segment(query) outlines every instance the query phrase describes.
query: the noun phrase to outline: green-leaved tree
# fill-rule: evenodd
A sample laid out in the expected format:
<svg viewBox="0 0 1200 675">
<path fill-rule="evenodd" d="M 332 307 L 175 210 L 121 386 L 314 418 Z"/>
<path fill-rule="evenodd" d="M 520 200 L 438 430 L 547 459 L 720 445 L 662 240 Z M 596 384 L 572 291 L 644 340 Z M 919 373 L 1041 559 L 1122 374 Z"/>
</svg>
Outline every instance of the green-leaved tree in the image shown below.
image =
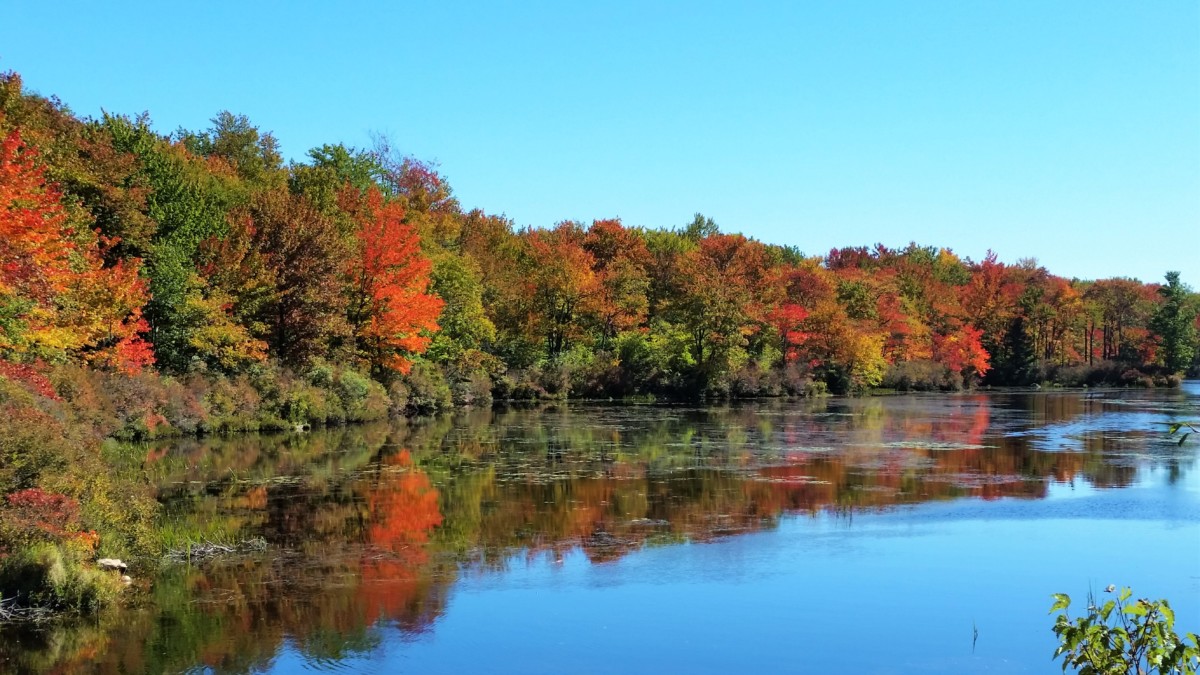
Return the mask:
<svg viewBox="0 0 1200 675">
<path fill-rule="evenodd" d="M 1171 271 L 1166 274 L 1167 284 L 1157 290 L 1165 301 L 1155 313 L 1150 323 L 1150 329 L 1160 338 L 1162 362 L 1165 368 L 1174 373 L 1184 372 L 1191 364 L 1196 348 L 1197 337 L 1195 324 L 1197 315 L 1197 308 L 1191 298 L 1191 289 L 1180 281 L 1180 272 Z"/>
</svg>

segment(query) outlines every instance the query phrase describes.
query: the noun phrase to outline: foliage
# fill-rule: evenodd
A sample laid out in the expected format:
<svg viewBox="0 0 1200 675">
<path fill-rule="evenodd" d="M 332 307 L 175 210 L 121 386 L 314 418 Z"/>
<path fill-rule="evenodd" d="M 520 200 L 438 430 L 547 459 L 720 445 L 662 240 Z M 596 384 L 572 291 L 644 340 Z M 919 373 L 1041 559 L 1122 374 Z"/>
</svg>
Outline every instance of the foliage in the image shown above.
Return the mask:
<svg viewBox="0 0 1200 675">
<path fill-rule="evenodd" d="M 1200 642 L 1195 634 L 1189 632 L 1182 638 L 1174 631 L 1175 615 L 1166 600 L 1151 601 L 1147 599 L 1130 600 L 1132 594 L 1130 588 L 1123 588 L 1115 597 L 1098 605 L 1096 599 L 1089 594 L 1088 614 L 1072 621 L 1068 612 L 1071 601 L 1066 594 L 1056 594 L 1050 613 L 1058 612 L 1053 629 L 1060 642 L 1054 653 L 1055 659 L 1062 657 L 1064 673 L 1069 666 L 1084 674 L 1167 673 L 1195 674 L 1200 666 Z M 1115 587 L 1110 585 L 1105 593 L 1115 593 Z"/>
<path fill-rule="evenodd" d="M 1182 432 L 1177 444 L 1182 446 L 1189 436 L 1195 433 L 1200 433 L 1200 423 L 1178 422 L 1170 425 L 1168 431 L 1168 435 L 1173 435 L 1177 433 Z"/>
<path fill-rule="evenodd" d="M 37 152 L 24 144 L 15 130 L 0 143 L 0 355 L 32 356 L 61 360 L 70 356 L 99 364 L 134 370 L 153 362 L 153 355 L 140 335 L 149 329 L 140 312 L 145 300 L 145 285 L 138 275 L 140 260 L 130 258 L 105 267 L 102 254 L 108 242 L 89 231 L 79 232 L 68 224 L 60 190 L 46 182 L 44 169 L 36 164 Z"/>
<path fill-rule="evenodd" d="M 456 256 L 445 256 L 434 263 L 431 275 L 431 289 L 444 303 L 436 324 L 441 328 L 434 337 L 428 351 L 430 359 L 442 362 L 448 362 L 460 356 L 463 351 L 480 349 L 491 346 L 496 337 L 496 326 L 487 315 L 483 302 L 484 287 L 477 272 L 469 259 Z"/>
<path fill-rule="evenodd" d="M 886 371 L 881 382 L 882 387 L 902 391 L 941 391 L 962 389 L 964 383 L 961 376 L 942 364 L 932 360 L 913 360 L 893 364 Z"/>
<path fill-rule="evenodd" d="M 357 222 L 358 251 L 350 263 L 348 317 L 358 350 L 378 378 L 390 372 L 406 373 L 412 364 L 406 356 L 423 352 L 430 344 L 430 335 L 439 329 L 436 320 L 444 304 L 443 299 L 428 293 L 430 261 L 421 254 L 419 238 L 413 228 L 404 222 L 404 207 L 399 201 L 385 202 L 378 188 L 370 188 L 364 197 L 352 186 L 343 192 L 343 207 Z"/>
<path fill-rule="evenodd" d="M 341 282 L 350 257 L 350 250 L 333 222 L 318 211 L 306 200 L 278 188 L 256 194 L 249 205 L 233 213 L 229 238 L 213 244 L 208 268 L 217 287 L 236 298 L 234 315 L 247 324 L 256 338 L 264 339 L 274 355 L 288 365 L 302 365 L 312 358 L 327 353 L 331 341 L 349 334 L 345 313 L 346 302 Z"/>
<path fill-rule="evenodd" d="M 862 392 L 881 385 L 900 389 L 947 389 L 1040 383 L 1167 387 L 1197 359 L 1196 297 L 1173 272 L 1163 287 L 1123 278 L 1082 281 L 1057 277 L 1030 260 L 1004 264 L 991 252 L 977 262 L 932 245 L 843 247 L 817 257 L 727 232 L 701 213 L 676 228 L 631 227 L 614 218 L 522 229 L 503 216 L 463 210 L 437 166 L 400 153 L 385 137 L 366 150 L 328 143 L 310 150 L 304 161 L 284 165 L 275 138 L 241 115 L 221 111 L 205 130 L 157 134 L 146 116 L 79 119 L 59 101 L 24 92 L 18 75 L 0 76 L 0 133 L 5 136 L 0 202 L 0 357 L 16 367 L 40 362 L 135 370 L 151 363 L 169 376 L 210 378 L 204 395 L 160 392 L 176 404 L 153 403 L 169 424 L 129 411 L 119 426 L 128 435 L 337 422 L 358 416 L 334 387 L 289 374 L 250 384 L 260 373 L 305 373 L 317 362 L 368 376 L 388 388 L 391 409 L 430 410 L 443 405 L 442 380 L 456 405 L 475 405 L 494 396 L 507 398 L 660 396 L 681 399 L 772 395 L 804 391 Z M 410 366 L 423 360 L 428 366 L 409 383 L 403 379 Z M 229 389 L 256 391 L 233 406 Z M 187 400 L 214 406 L 208 418 Z"/>
<path fill-rule="evenodd" d="M 406 404 L 408 409 L 417 413 L 426 414 L 449 408 L 454 397 L 441 371 L 431 364 L 423 362 L 417 362 L 403 380 L 407 394 Z"/>
<path fill-rule="evenodd" d="M 150 533 L 156 506 L 140 476 L 120 470 L 105 454 L 97 436 L 68 400 L 44 397 L 15 381 L 0 376 L 0 550 L 0 588 L 23 591 L 25 602 L 60 608 L 96 609 L 110 599 L 111 580 L 85 564 L 97 555 L 143 556 L 153 549 Z"/>
<path fill-rule="evenodd" d="M 107 134 L 115 148 L 137 158 L 136 180 L 147 186 L 142 215 L 157 226 L 144 244 L 150 298 L 144 312 L 153 329 L 149 336 L 154 345 L 158 366 L 169 371 L 184 371 L 189 367 L 193 353 L 191 332 L 198 325 L 187 316 L 194 309 L 188 305 L 206 286 L 194 276 L 201 241 L 223 236 L 228 230 L 225 211 L 245 198 L 233 177 L 219 165 L 212 165 L 153 133 L 148 117 L 133 119 L 106 115 L 100 127 Z"/>
<path fill-rule="evenodd" d="M 176 134 L 178 141 L 191 153 L 201 157 L 222 159 L 245 181 L 270 186 L 278 186 L 283 178 L 281 157 L 276 139 L 269 133 L 261 133 L 245 115 L 236 115 L 228 111 L 221 111 L 211 121 L 212 126 L 207 130 L 195 133 L 181 128 Z"/>
<path fill-rule="evenodd" d="M 0 587 L 15 591 L 27 605 L 85 612 L 95 612 L 113 603 L 121 587 L 119 575 L 97 569 L 88 563 L 89 551 L 82 551 L 73 547 L 44 543 L 20 549 L 17 553 L 0 560 Z"/>
<path fill-rule="evenodd" d="M 84 549 L 148 556 L 155 511 L 136 453 L 116 450 L 102 438 L 151 443 L 168 436 L 314 427 L 489 404 L 495 399 L 554 400 L 569 397 L 698 399 L 857 393 L 876 387 L 951 389 L 1042 382 L 1169 386 L 1196 354 L 1195 297 L 1175 274 L 1163 288 L 1128 279 L 1068 281 L 1030 262 L 1004 264 L 991 254 L 977 263 L 935 246 L 841 248 L 819 257 L 723 231 L 701 213 L 679 227 L 630 227 L 614 217 L 522 229 L 504 216 L 464 210 L 437 166 L 403 154 L 383 139 L 367 150 L 326 143 L 286 166 L 275 138 L 245 116 L 221 111 L 205 129 L 158 134 L 147 115 L 79 118 L 58 100 L 25 92 L 17 74 L 0 74 L 0 546 L 22 554 L 22 569 L 63 570 L 34 583 L 63 605 L 86 605 Z M 392 532 L 428 531 L 435 523 L 436 496 L 421 488 L 413 498 L 427 513 Z"/>
<path fill-rule="evenodd" d="M 1190 297 L 1190 290 L 1182 283 L 1178 272 L 1172 271 L 1166 274 L 1167 284 L 1157 289 L 1163 300 L 1151 319 L 1150 328 L 1159 338 L 1162 348 L 1161 362 L 1169 373 L 1182 373 L 1190 367 L 1196 351 L 1196 323 L 1198 308 L 1196 304 Z"/>
</svg>

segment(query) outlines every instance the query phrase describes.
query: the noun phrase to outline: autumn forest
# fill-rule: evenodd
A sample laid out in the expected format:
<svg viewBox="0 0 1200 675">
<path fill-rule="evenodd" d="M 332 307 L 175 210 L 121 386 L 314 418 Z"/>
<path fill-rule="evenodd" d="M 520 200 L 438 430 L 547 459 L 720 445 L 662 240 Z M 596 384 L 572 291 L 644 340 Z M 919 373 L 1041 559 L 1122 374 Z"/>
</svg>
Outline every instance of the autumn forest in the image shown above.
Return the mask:
<svg viewBox="0 0 1200 675">
<path fill-rule="evenodd" d="M 115 469 L 102 438 L 150 440 L 166 436 L 333 425 L 512 400 L 596 399 L 701 400 L 1021 386 L 1174 386 L 1197 367 L 1197 297 L 1175 272 L 1154 284 L 1126 278 L 1087 280 L 1061 278 L 1030 260 L 968 259 L 935 245 L 853 246 L 817 254 L 724 231 L 703 214 L 665 229 L 607 219 L 531 228 L 480 210 L 463 210 L 438 168 L 380 140 L 367 150 L 334 144 L 311 149 L 302 162 L 284 162 L 275 139 L 243 116 L 221 111 L 206 129 L 160 133 L 147 115 L 80 117 L 59 100 L 26 90 L 16 73 L 0 75 L 0 455 L 0 556 L 48 543 L 69 560 L 152 549 L 153 500 L 135 476 Z M 103 603 L 81 569 L 72 595 L 58 588 L 53 603 L 77 606 Z"/>
</svg>

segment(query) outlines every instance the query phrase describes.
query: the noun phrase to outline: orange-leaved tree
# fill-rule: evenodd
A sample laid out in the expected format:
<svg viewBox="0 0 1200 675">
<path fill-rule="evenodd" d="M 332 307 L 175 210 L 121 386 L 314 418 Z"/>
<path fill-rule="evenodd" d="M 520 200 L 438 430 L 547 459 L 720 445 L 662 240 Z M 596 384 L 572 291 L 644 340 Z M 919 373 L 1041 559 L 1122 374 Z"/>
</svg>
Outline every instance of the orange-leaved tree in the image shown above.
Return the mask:
<svg viewBox="0 0 1200 675">
<path fill-rule="evenodd" d="M 585 234 L 581 226 L 570 221 L 560 223 L 550 230 L 524 229 L 520 234 L 523 245 L 521 264 L 523 279 L 522 291 L 528 301 L 529 317 L 525 327 L 545 340 L 546 354 L 552 358 L 558 357 L 570 349 L 575 340 L 583 335 L 584 318 L 594 316 L 601 289 L 600 280 L 595 271 L 595 258 L 584 246 Z"/>
<path fill-rule="evenodd" d="M 397 200 L 385 200 L 378 188 L 372 187 L 364 194 L 347 185 L 341 196 L 342 207 L 351 214 L 356 225 L 356 254 L 351 257 L 349 276 L 350 281 L 348 315 L 359 355 L 367 361 L 376 375 L 385 375 L 389 372 L 407 373 L 412 366 L 408 356 L 425 351 L 438 328 L 437 319 L 444 304 L 441 298 L 429 292 L 431 263 L 421 252 L 419 236 L 413 227 L 406 223 L 403 203 Z"/>
<path fill-rule="evenodd" d="M 650 263 L 650 254 L 643 239 L 634 232 L 623 227 L 618 219 L 593 221 L 581 245 L 593 256 L 593 267 L 598 277 L 598 290 L 596 302 L 596 316 L 601 346 L 607 347 L 620 332 L 636 328 L 645 322 L 648 309 L 648 293 L 650 280 L 646 270 Z"/>
<path fill-rule="evenodd" d="M 88 230 L 77 230 L 69 225 L 60 190 L 45 179 L 44 168 L 36 162 L 36 152 L 23 143 L 16 129 L 0 143 L 0 356 L 22 359 L 43 357 L 53 360 L 70 358 L 132 371 L 153 362 L 152 351 L 140 335 L 149 329 L 140 312 L 146 300 L 145 282 L 139 277 L 140 259 L 128 258 L 106 267 L 102 259 L 106 248 L 116 243 Z"/>
</svg>

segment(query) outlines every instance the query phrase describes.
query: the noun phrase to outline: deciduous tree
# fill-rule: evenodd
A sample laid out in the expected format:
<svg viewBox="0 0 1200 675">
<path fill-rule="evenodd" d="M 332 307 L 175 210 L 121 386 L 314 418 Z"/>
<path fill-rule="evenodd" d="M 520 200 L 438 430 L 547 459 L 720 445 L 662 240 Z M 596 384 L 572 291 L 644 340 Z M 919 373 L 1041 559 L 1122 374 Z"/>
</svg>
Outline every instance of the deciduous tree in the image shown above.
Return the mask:
<svg viewBox="0 0 1200 675">
<path fill-rule="evenodd" d="M 378 377 L 390 371 L 406 373 L 411 366 L 409 355 L 422 353 L 429 345 L 432 333 L 438 330 L 437 318 L 445 304 L 442 299 L 428 292 L 431 263 L 421 252 L 419 237 L 412 227 L 404 222 L 404 205 L 397 201 L 385 201 L 381 192 L 372 186 L 364 196 L 351 185 L 343 193 L 343 207 L 352 214 L 357 225 L 355 248 L 349 267 L 349 288 L 348 317 L 358 353 L 365 359 Z"/>
<path fill-rule="evenodd" d="M 148 329 L 140 310 L 145 301 L 145 282 L 138 276 L 139 259 L 120 260 L 112 266 L 104 266 L 103 251 L 111 243 L 89 230 L 78 231 L 69 226 L 58 187 L 46 181 L 43 168 L 36 163 L 36 152 L 23 144 L 18 131 L 11 132 L 0 144 L 0 355 L 20 355 L 58 360 L 73 357 L 98 364 L 133 370 L 153 362 L 153 354 L 140 335 Z"/>
<path fill-rule="evenodd" d="M 1163 301 L 1153 316 L 1150 326 L 1159 339 L 1161 346 L 1161 358 L 1163 366 L 1171 373 L 1183 373 L 1192 363 L 1196 348 L 1196 325 L 1197 309 L 1190 296 L 1190 289 L 1180 281 L 1180 272 L 1171 271 L 1166 274 L 1167 283 L 1158 290 Z"/>
</svg>

